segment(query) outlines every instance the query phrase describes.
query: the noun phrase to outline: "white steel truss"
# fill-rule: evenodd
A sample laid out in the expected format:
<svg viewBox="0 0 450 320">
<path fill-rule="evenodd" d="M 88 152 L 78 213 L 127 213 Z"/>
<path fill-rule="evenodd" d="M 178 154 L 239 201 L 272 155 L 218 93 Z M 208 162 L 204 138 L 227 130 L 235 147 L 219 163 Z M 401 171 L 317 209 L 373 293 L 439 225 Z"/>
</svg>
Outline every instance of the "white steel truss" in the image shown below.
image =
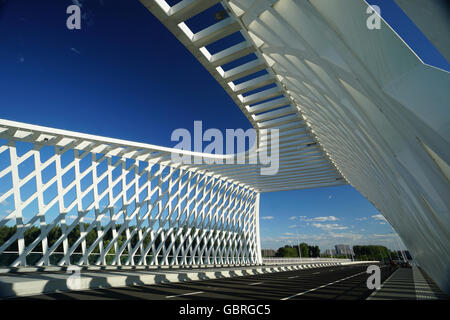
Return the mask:
<svg viewBox="0 0 450 320">
<path fill-rule="evenodd" d="M 10 207 L 9 213 L 0 220 L 0 226 L 15 226 L 14 233 L 0 245 L 0 256 L 13 257 L 9 266 L 84 265 L 186 265 L 206 264 L 233 265 L 256 264 L 261 262 L 258 225 L 259 193 L 252 188 L 198 169 L 161 161 L 160 152 L 149 145 L 133 150 L 134 146 L 127 142 L 70 132 L 0 120 L 1 157 L 0 182 L 3 188 L 0 194 L 0 203 Z"/>
<path fill-rule="evenodd" d="M 34 264 L 49 264 L 56 251 L 61 251 L 56 264 L 69 264 L 76 254 L 81 255 L 77 263 L 120 264 L 260 263 L 258 220 L 259 192 L 265 192 L 339 185 L 350 183 L 379 210 L 402 238 L 416 260 L 446 292 L 450 292 L 450 214 L 450 188 L 449 73 L 426 65 L 383 20 L 381 30 L 371 30 L 366 26 L 368 3 L 364 0 L 183 0 L 171 6 L 164 0 L 140 0 L 177 38 L 213 76 L 240 108 L 257 132 L 259 147 L 269 144 L 260 134 L 261 129 L 279 128 L 279 173 L 271 176 L 261 176 L 260 165 L 204 164 L 178 165 L 170 161 L 173 149 L 4 121 L 0 121 L 0 135 L 6 142 L 0 146 L 0 155 L 7 155 L 9 165 L 0 168 L 0 179 L 10 179 L 9 185 L 0 183 L 0 202 L 10 205 L 10 213 L 0 221 L 0 227 L 10 222 L 17 228 L 7 242 L 0 245 L 0 255 L 16 240 L 19 255 L 11 265 L 26 265 L 31 248 L 39 245 L 43 255 Z M 213 24 L 194 32 L 189 28 L 190 21 L 220 2 L 225 10 Z M 243 41 L 215 51 L 209 46 L 237 33 Z M 57 216 L 51 216 L 44 189 L 50 188 L 51 183 L 57 188 L 50 204 L 56 206 Z M 29 244 L 26 232 L 33 223 L 40 225 L 41 235 Z M 89 192 L 84 186 L 86 177 L 82 162 L 90 158 L 88 166 L 92 176 Z M 31 197 L 21 198 L 31 180 L 37 185 Z M 52 163 L 56 172 L 49 182 L 43 173 Z M 55 154 L 42 160 L 41 150 L 50 145 Z M 35 214 L 27 218 L 26 210 L 34 200 L 38 204 Z M 56 243 L 47 240 L 58 223 L 60 227 Z M 185 152 L 188 156 L 200 156 L 215 159 L 225 156 Z M 17 151 L 20 143 L 31 143 L 32 147 L 23 154 Z M 33 165 L 33 173 L 22 177 L 23 165 Z M 65 204 L 70 190 L 76 193 L 75 201 Z M 87 208 L 83 200 L 90 191 L 93 196 Z M 75 155 L 68 165 L 65 155 L 72 150 Z M 75 178 L 67 183 L 65 178 L 73 168 Z M 75 229 L 75 243 L 69 236 Z M 122 187 L 116 192 L 114 188 L 117 182 Z M 115 169 L 121 171 L 118 178 L 114 176 Z M 106 208 L 102 202 L 106 197 L 109 202 Z M 118 201 L 118 209 L 110 206 Z"/>
<path fill-rule="evenodd" d="M 171 6 L 164 0 L 140 0 L 143 5 L 171 31 L 211 74 L 231 97 L 256 129 L 280 128 L 280 171 L 277 177 L 266 177 L 259 180 L 261 191 L 273 191 L 332 185 L 332 181 L 350 183 L 382 213 L 400 236 L 416 260 L 446 292 L 450 292 L 450 183 L 450 127 L 448 107 L 450 103 L 450 77 L 447 71 L 427 65 L 380 16 L 380 28 L 368 28 L 368 20 L 374 9 L 364 0 L 181 0 Z M 435 21 L 424 18 L 423 11 L 431 12 L 443 28 L 448 26 L 445 1 L 430 1 L 419 5 L 413 1 L 397 1 L 428 35 L 429 39 L 448 55 L 446 34 L 436 27 Z M 215 15 L 216 20 L 208 19 L 210 25 L 201 25 L 200 15 Z"/>
<path fill-rule="evenodd" d="M 228 17 L 195 33 L 189 29 L 188 21 L 221 2 L 226 9 L 230 2 L 214 0 L 183 0 L 170 7 L 165 0 L 140 0 L 142 4 L 156 16 L 198 60 L 211 74 L 230 96 L 247 118 L 257 132 L 263 129 L 279 129 L 280 172 L 272 176 L 263 176 L 252 171 L 246 180 L 242 174 L 236 173 L 239 179 L 263 192 L 343 185 L 347 183 L 320 144 L 300 112 L 298 103 L 272 68 L 271 59 L 260 51 L 261 42 L 259 46 L 254 35 L 246 31 L 241 21 L 228 9 Z M 231 35 L 239 33 L 243 40 L 237 44 L 217 52 L 208 51 L 208 45 L 218 42 Z M 255 17 L 274 1 L 256 2 L 246 18 Z M 238 60 L 253 53 L 257 58 L 230 69 L 224 69 L 224 65 Z M 268 143 L 262 136 L 259 141 L 262 146 Z M 253 76 L 262 70 L 265 75 Z"/>
</svg>

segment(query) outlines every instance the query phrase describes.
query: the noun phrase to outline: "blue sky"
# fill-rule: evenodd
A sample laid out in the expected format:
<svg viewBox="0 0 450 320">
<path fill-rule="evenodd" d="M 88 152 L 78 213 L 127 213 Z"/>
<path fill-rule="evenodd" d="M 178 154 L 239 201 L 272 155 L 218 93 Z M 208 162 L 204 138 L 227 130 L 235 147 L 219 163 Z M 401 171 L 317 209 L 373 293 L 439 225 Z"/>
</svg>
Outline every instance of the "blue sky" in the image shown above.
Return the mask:
<svg viewBox="0 0 450 320">
<path fill-rule="evenodd" d="M 192 129 L 194 120 L 202 120 L 204 128 L 217 128 L 223 131 L 227 128 L 250 128 L 250 124 L 231 99 L 213 78 L 174 36 L 136 0 L 99 0 L 81 1 L 83 17 L 81 30 L 75 31 L 66 29 L 66 7 L 74 2 L 67 0 L 52 1 L 0 0 L 0 118 L 106 136 L 167 146 L 175 146 L 170 140 L 171 132 L 177 128 Z M 378 211 L 351 186 L 337 187 L 266 194 L 261 197 L 261 235 L 263 248 L 277 248 L 290 242 L 295 245 L 298 233 L 302 241 L 320 245 L 323 250 L 339 243 L 356 244 L 384 244 L 393 249 L 398 247 L 389 225 L 382 220 Z M 372 0 L 368 3 L 380 5 L 383 16 L 423 59 L 427 63 L 449 69 L 448 63 L 391 0 Z M 213 16 L 209 15 L 199 22 L 190 21 L 190 28 L 198 29 Z M 220 50 L 214 43 L 209 50 Z M 231 37 L 230 43 L 238 40 Z"/>
<path fill-rule="evenodd" d="M 322 251 L 337 244 L 382 244 L 394 249 L 404 245 L 397 243 L 398 238 L 384 218 L 362 195 L 351 186 L 339 186 L 325 188 L 269 193 L 261 195 L 260 214 L 261 243 L 264 248 L 278 248 L 285 244 L 295 245 L 298 241 L 321 246 Z"/>
</svg>

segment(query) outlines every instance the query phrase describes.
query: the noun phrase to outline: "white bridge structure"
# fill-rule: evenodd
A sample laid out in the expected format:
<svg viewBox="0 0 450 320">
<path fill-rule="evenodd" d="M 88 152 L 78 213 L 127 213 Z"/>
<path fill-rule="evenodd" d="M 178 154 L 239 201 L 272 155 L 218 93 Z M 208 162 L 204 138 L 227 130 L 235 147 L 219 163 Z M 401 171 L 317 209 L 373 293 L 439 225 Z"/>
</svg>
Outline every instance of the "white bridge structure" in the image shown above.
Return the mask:
<svg viewBox="0 0 450 320">
<path fill-rule="evenodd" d="M 0 255 L 6 255 L 14 245 L 17 251 L 9 263 L 12 267 L 31 265 L 189 265 L 194 264 L 241 265 L 262 263 L 259 230 L 259 193 L 351 184 L 380 211 L 400 236 L 418 264 L 446 291 L 450 291 L 450 120 L 450 78 L 448 72 L 425 64 L 384 20 L 378 30 L 367 28 L 368 4 L 362 0 L 188 0 L 167 2 L 163 0 L 139 0 L 203 65 L 231 97 L 257 131 L 274 128 L 279 129 L 279 172 L 275 175 L 260 175 L 261 165 L 239 164 L 181 164 L 172 162 L 172 153 L 215 159 L 228 156 L 203 154 L 8 121 L 0 119 L 0 156 L 3 162 L 0 168 L 0 202 L 10 205 L 10 212 L 0 220 L 0 226 L 15 226 L 14 232 L 0 247 Z M 203 14 L 213 14 L 218 5 L 222 5 L 217 21 L 202 28 L 191 22 Z M 423 29 L 441 48 L 447 45 L 433 30 Z M 429 9 L 439 12 L 446 4 L 434 0 Z M 26 234 L 35 225 L 40 231 L 27 242 Z M 267 140 L 258 135 L 258 148 L 267 147 Z M 398 1 L 403 5 L 414 11 L 414 2 Z"/>
</svg>

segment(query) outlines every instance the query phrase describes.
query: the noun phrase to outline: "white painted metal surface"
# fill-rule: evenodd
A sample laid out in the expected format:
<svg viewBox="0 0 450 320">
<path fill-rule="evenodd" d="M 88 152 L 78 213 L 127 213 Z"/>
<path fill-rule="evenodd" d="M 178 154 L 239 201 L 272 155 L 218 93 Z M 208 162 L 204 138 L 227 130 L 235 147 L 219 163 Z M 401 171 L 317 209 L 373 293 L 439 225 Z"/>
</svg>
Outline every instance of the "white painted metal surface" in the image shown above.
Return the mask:
<svg viewBox="0 0 450 320">
<path fill-rule="evenodd" d="M 368 3 L 363 0 L 226 0 L 222 2 L 230 17 L 194 34 L 189 28 L 190 13 L 180 20 L 175 20 L 171 13 L 160 6 L 163 1 L 141 0 L 144 5 L 180 40 L 227 91 L 255 128 L 264 127 L 266 122 L 282 128 L 301 128 L 305 131 L 282 137 L 280 150 L 288 140 L 298 145 L 313 140 L 320 155 L 313 160 L 323 164 L 325 170 L 336 171 L 367 198 L 386 218 L 399 234 L 417 262 L 445 291 L 450 292 L 450 184 L 450 115 L 450 78 L 448 72 L 426 65 L 383 20 L 380 30 L 366 28 Z M 284 175 L 282 180 L 269 182 L 265 191 L 297 189 L 305 178 L 289 179 L 308 170 L 316 180 L 319 175 L 299 160 L 307 149 L 293 151 L 292 163 L 295 169 Z M 219 52 L 210 52 L 207 45 L 225 38 L 233 32 L 241 32 L 244 42 Z M 225 71 L 221 66 L 230 61 L 236 61 L 250 52 L 256 53 L 256 60 L 248 61 Z M 177 6 L 202 6 L 202 10 L 218 2 L 205 0 L 183 0 Z M 268 73 L 240 83 L 235 80 L 266 68 Z M 289 162 L 287 155 L 282 155 L 283 167 Z M 273 88 L 265 89 L 267 83 L 277 83 Z M 251 95 L 244 95 L 252 89 Z"/>
<path fill-rule="evenodd" d="M 219 1 L 201 0 L 183 0 L 170 9 L 165 1 L 140 0 L 191 52 L 223 87 L 252 124 L 258 135 L 261 129 L 278 128 L 280 133 L 279 149 L 280 155 L 280 170 L 275 176 L 262 176 L 258 172 L 247 179 L 246 184 L 253 185 L 261 192 L 320 187 L 347 184 L 321 147 L 304 120 L 292 96 L 285 89 L 283 85 L 254 43 L 250 34 L 242 27 L 242 23 L 232 15 L 224 20 L 218 22 L 194 34 L 188 27 L 188 20 L 195 17 L 194 11 L 198 13 L 216 5 Z M 217 52 L 211 52 L 206 49 L 209 45 L 237 33 L 241 34 L 243 38 L 241 42 Z M 222 68 L 226 63 L 234 62 L 251 53 L 255 53 L 258 58 L 226 70 Z M 203 9 L 193 10 L 183 15 L 183 21 L 175 13 L 185 7 Z M 267 70 L 266 74 L 248 80 L 244 77 L 251 76 L 261 70 Z M 242 172 L 235 173 L 235 177 L 242 180 L 248 173 L 249 167 Z M 260 136 L 260 146 L 267 145 L 267 140 Z M 274 86 L 266 89 L 267 84 Z"/>
<path fill-rule="evenodd" d="M 0 195 L 0 202 L 14 204 L 8 214 L 0 220 L 0 227 L 7 225 L 17 227 L 16 231 L 7 241 L 0 245 L 0 255 L 5 253 L 11 245 L 17 244 L 19 254 L 10 266 L 26 266 L 32 252 L 41 252 L 40 258 L 31 264 L 42 266 L 51 264 L 51 256 L 57 257 L 57 265 L 79 264 L 143 265 L 254 264 L 260 263 L 260 250 L 258 230 L 258 209 L 259 193 L 252 188 L 209 172 L 165 161 L 167 155 L 177 150 L 13 122 L 0 119 L 0 137 L 5 143 L 0 148 L 0 154 L 3 158 L 0 175 L 3 191 Z M 24 232 L 33 226 L 40 226 L 39 235 L 30 243 L 25 243 Z M 60 227 L 61 233 L 51 245 L 47 242 L 48 235 L 56 225 Z M 40 245 L 42 250 L 35 250 Z"/>
</svg>

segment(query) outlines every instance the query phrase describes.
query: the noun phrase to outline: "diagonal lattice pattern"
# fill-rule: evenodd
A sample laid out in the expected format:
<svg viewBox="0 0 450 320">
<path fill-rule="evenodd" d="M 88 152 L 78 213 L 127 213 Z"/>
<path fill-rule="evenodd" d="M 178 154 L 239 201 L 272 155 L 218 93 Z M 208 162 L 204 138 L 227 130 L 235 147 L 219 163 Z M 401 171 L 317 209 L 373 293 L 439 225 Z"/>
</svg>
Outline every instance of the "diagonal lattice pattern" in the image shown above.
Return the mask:
<svg viewBox="0 0 450 320">
<path fill-rule="evenodd" d="M 286 67 L 283 74 L 279 74 L 275 60 L 265 49 L 268 39 L 261 40 L 260 33 L 246 30 L 245 26 L 253 21 L 277 1 L 254 1 L 184 0 L 176 2 L 161 0 L 139 0 L 194 56 L 217 81 L 229 95 L 247 118 L 259 135 L 259 147 L 270 145 L 268 138 L 261 135 L 263 130 L 279 130 L 279 171 L 273 175 L 261 175 L 257 172 L 249 172 L 247 167 L 242 173 L 234 169 L 227 173 L 231 178 L 238 179 L 262 192 L 268 192 L 343 185 L 347 182 L 316 138 L 312 129 L 301 112 L 299 101 L 287 87 L 285 79 L 292 78 L 291 70 L 296 70 L 290 66 Z M 224 19 L 219 21 L 211 18 L 214 12 L 219 12 L 225 15 Z M 287 44 L 278 44 L 282 47 L 298 43 L 298 39 L 291 37 Z M 304 82 L 309 84 L 310 74 L 306 74 Z M 271 36 L 281 42 L 281 35 Z M 252 7 L 245 13 L 246 7 Z"/>
<path fill-rule="evenodd" d="M 81 134 L 70 136 L 12 127 L 1 127 L 0 162 L 0 202 L 6 214 L 1 217 L 0 228 L 9 232 L 9 236 L 3 237 L 0 243 L 0 254 L 9 266 L 37 265 L 134 265 L 254 264 L 259 262 L 258 208 L 259 194 L 253 189 L 225 178 L 195 169 L 161 160 L 161 153 L 135 149 L 122 145 L 109 144 L 97 139 L 88 139 Z"/>
</svg>

